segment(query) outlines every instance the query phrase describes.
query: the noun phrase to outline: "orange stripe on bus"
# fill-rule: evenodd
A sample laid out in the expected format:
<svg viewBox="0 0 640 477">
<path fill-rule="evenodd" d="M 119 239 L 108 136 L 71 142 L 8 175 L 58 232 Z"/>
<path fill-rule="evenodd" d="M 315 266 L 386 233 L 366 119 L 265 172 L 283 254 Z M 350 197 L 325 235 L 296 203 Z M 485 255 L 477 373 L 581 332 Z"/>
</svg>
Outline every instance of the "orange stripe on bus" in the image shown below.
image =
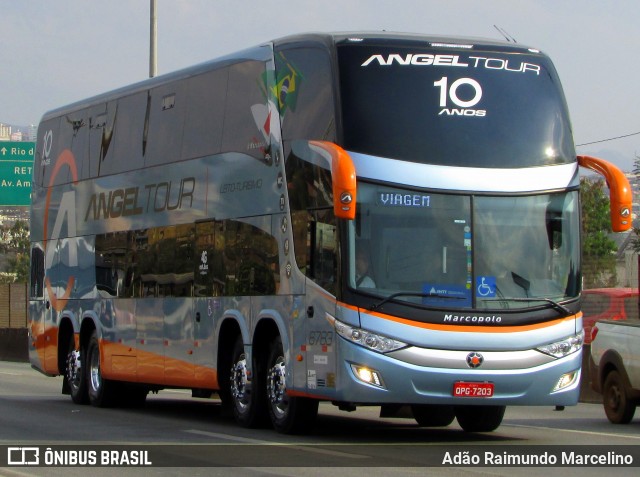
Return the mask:
<svg viewBox="0 0 640 477">
<path fill-rule="evenodd" d="M 192 388 L 199 388 L 217 390 L 219 387 L 217 371 L 206 366 L 196 365 L 184 360 L 169 357 L 107 340 L 100 340 L 100 347 L 103 364 L 108 363 L 101 370 L 104 377 L 108 379 L 124 380 L 134 382 Z M 114 369 L 114 362 L 122 363 Z M 131 363 L 127 365 L 128 359 L 132 359 Z M 187 350 L 186 354 L 190 355 Z"/>
<path fill-rule="evenodd" d="M 300 391 L 286 389 L 286 394 L 291 397 L 299 397 L 315 399 L 320 400 L 328 400 L 327 396 L 318 395 Z"/>
</svg>

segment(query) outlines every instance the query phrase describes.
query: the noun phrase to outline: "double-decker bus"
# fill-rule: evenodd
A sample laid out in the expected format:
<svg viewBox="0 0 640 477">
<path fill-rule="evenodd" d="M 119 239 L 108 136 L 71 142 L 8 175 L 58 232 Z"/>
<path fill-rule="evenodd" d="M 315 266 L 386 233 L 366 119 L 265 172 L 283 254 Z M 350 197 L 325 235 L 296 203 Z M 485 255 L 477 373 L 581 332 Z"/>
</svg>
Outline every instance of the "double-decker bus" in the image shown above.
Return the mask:
<svg viewBox="0 0 640 477">
<path fill-rule="evenodd" d="M 612 227 L 619 231 L 630 227 L 631 190 L 622 173 L 602 159 L 576 156 L 566 104 L 555 69 L 543 52 L 520 45 L 484 40 L 381 33 L 298 34 L 45 113 L 39 127 L 32 191 L 29 349 L 31 364 L 49 376 L 63 375 L 63 390 L 75 402 L 103 406 L 143 403 L 148 393 L 164 388 L 192 388 L 194 397 L 218 394 L 223 405 L 243 427 L 270 423 L 281 433 L 305 432 L 312 426 L 322 400 L 348 411 L 366 405 L 379 405 L 384 418 L 410 409 L 419 426 L 447 426 L 455 419 L 465 431 L 487 432 L 500 426 L 506 405 L 572 405 L 578 401 L 582 354 L 579 165 L 601 172 L 610 186 Z"/>
</svg>

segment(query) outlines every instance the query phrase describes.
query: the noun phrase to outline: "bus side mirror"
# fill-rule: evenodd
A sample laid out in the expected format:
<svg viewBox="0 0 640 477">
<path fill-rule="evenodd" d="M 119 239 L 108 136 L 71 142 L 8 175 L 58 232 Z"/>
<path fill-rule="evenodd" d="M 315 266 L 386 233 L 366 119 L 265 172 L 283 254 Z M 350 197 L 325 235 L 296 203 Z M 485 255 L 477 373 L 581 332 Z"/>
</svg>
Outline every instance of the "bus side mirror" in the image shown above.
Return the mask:
<svg viewBox="0 0 640 477">
<path fill-rule="evenodd" d="M 589 156 L 577 156 L 578 164 L 581 166 L 595 171 L 604 177 L 610 192 L 610 218 L 613 232 L 623 232 L 632 228 L 632 191 L 628 180 L 622 171 L 612 164 L 605 160 Z"/>
<path fill-rule="evenodd" d="M 349 220 L 354 220 L 356 215 L 356 175 L 355 166 L 351 158 L 347 152 L 339 146 L 333 143 L 325 141 L 309 141 L 310 148 L 326 160 L 331 171 L 333 196 L 334 213 L 336 217 Z"/>
</svg>

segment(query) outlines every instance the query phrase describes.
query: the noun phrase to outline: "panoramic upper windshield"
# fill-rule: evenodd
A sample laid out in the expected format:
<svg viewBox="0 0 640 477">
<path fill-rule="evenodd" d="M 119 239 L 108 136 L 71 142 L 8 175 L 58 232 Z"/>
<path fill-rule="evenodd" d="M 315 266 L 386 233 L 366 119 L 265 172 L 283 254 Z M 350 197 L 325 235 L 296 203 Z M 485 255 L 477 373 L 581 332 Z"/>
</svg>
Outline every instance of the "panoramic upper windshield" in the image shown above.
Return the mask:
<svg viewBox="0 0 640 477">
<path fill-rule="evenodd" d="M 338 47 L 344 146 L 346 150 L 384 157 L 429 164 L 470 167 L 526 167 L 575 162 L 575 154 L 565 100 L 554 69 L 547 57 L 538 53 L 483 51 L 473 48 L 437 48 L 400 42 L 392 45 L 377 46 L 365 43 L 344 43 Z"/>
<path fill-rule="evenodd" d="M 559 302 L 577 296 L 579 257 L 577 192 L 516 197 L 473 196 L 422 193 L 360 182 L 358 192 L 358 211 L 356 221 L 351 222 L 349 231 L 348 282 L 352 288 L 385 298 L 395 295 L 392 299 L 430 307 L 445 308 L 510 309 L 545 305 L 545 300 Z"/>
</svg>

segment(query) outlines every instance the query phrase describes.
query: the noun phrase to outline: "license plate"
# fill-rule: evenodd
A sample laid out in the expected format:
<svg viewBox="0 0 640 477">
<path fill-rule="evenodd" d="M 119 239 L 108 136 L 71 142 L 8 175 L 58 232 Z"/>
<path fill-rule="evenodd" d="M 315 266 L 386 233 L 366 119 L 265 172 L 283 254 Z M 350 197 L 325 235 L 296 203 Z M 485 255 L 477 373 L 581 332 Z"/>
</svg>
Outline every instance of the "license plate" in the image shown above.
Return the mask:
<svg viewBox="0 0 640 477">
<path fill-rule="evenodd" d="M 494 393 L 494 384 L 487 382 L 455 382 L 453 389 L 453 397 L 478 397 L 485 398 L 492 397 Z"/>
</svg>

